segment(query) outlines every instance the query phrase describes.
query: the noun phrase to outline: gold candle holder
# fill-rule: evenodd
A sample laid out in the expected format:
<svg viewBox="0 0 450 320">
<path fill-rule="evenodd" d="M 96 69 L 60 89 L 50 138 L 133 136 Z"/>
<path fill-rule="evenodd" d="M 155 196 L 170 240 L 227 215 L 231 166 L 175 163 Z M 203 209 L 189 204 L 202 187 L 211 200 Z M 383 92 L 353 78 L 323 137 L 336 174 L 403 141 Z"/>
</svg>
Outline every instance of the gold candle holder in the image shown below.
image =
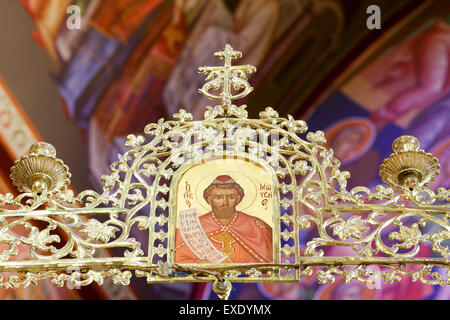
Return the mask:
<svg viewBox="0 0 450 320">
<path fill-rule="evenodd" d="M 383 181 L 392 187 L 396 187 L 401 189 L 406 188 L 412 191 L 414 188 L 426 186 L 435 179 L 439 172 L 440 167 L 437 159 L 432 155 L 420 149 L 420 144 L 417 138 L 405 135 L 398 138 L 394 141 L 392 146 L 394 153 L 384 160 L 380 168 L 380 175 Z"/>
</svg>

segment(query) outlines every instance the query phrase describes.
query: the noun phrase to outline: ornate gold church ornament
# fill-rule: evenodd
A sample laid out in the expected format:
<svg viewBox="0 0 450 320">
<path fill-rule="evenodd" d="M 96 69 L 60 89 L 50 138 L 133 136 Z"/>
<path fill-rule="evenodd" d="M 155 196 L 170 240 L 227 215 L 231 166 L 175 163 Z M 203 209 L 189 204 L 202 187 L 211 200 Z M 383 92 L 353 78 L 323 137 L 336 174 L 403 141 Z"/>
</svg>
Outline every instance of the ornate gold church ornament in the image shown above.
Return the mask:
<svg viewBox="0 0 450 320">
<path fill-rule="evenodd" d="M 2 288 L 25 287 L 48 277 L 57 287 L 69 283 L 80 286 L 95 282 L 102 285 L 104 277 L 111 277 L 116 284 L 129 285 L 131 276 L 145 277 L 148 283 L 175 282 L 214 282 L 213 289 L 222 300 L 229 297 L 232 282 L 297 282 L 301 277 L 315 274 L 319 283 L 333 282 L 336 275 L 342 275 L 347 283 L 353 280 L 370 283 L 382 278 L 388 284 L 406 277 L 432 285 L 450 285 L 450 250 L 446 242 L 450 237 L 448 190 L 439 187 L 436 192 L 425 186 L 439 173 L 437 160 L 420 149 L 416 138 L 402 137 L 393 142 L 394 153 L 381 166 L 380 175 L 389 186 L 347 188 L 348 172 L 340 171 L 340 163 L 325 146 L 323 131 L 307 132 L 307 124 L 290 116 L 282 118 L 270 107 L 261 112 L 259 119 L 248 119 L 245 107 L 233 105 L 230 101 L 243 97 L 252 90 L 244 74 L 255 71 L 252 66 L 231 66 L 231 60 L 241 55 L 228 46 L 216 56 L 225 60 L 224 67 L 205 67 L 199 70 L 208 75 L 201 92 L 212 99 L 221 101 L 219 105 L 206 108 L 204 121 L 193 121 L 190 113 L 182 110 L 169 121 L 162 119 L 145 127 L 145 136 L 129 135 L 125 144 L 130 150 L 121 155 L 111 166 L 111 173 L 102 177 L 103 192 L 84 191 L 76 196 L 66 188 L 70 177 L 67 167 L 56 157 L 54 147 L 41 143 L 33 146 L 12 168 L 11 178 L 21 193 L 16 198 L 11 194 L 0 195 L 0 267 Z M 28 246 L 32 260 L 14 261 L 19 246 Z M 432 244 L 433 257 L 423 257 L 418 254 L 422 243 Z M 96 257 L 97 249 L 112 248 L 117 255 L 107 258 Z M 149 244 L 146 248 L 132 236 L 146 231 Z M 346 255 L 326 256 L 327 248 L 342 248 Z M 302 244 L 299 235 L 314 230 L 315 237 Z M 29 232 L 17 238 L 12 231 L 18 227 Z M 227 250 L 222 251 L 217 236 L 227 240 Z M 209 91 L 221 89 L 217 96 Z"/>
<path fill-rule="evenodd" d="M 411 191 L 416 187 L 425 186 L 435 179 L 439 172 L 439 167 L 438 160 L 429 153 L 425 153 L 423 150 L 419 150 L 420 144 L 417 138 L 410 136 L 402 136 L 395 140 L 393 144 L 393 149 L 395 153 L 390 155 L 389 158 L 385 159 L 380 168 L 380 175 L 383 181 L 392 187 L 407 188 Z"/>
</svg>

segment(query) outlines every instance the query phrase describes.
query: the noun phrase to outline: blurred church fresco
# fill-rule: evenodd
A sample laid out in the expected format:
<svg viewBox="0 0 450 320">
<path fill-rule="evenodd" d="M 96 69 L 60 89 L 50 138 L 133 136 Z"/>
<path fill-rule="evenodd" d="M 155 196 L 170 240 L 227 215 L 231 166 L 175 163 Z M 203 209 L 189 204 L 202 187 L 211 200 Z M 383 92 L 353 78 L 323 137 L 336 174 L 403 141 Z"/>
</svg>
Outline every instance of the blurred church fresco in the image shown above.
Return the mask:
<svg viewBox="0 0 450 320">
<path fill-rule="evenodd" d="M 248 79 L 255 90 L 245 99 L 251 118 L 270 105 L 282 115 L 291 114 L 307 122 L 310 130 L 323 130 L 343 169 L 351 172 L 350 186 L 363 185 L 372 188 L 381 182 L 378 172 L 381 161 L 391 153 L 391 143 L 398 136 L 408 134 L 416 136 L 424 149 L 439 157 L 442 172 L 431 187 L 449 187 L 450 101 L 450 2 L 443 0 L 377 0 L 239 0 L 20 0 L 0 4 L 4 13 L 20 8 L 35 25 L 27 40 L 49 56 L 53 67 L 40 77 L 51 79 L 62 105 L 20 106 L 21 96 L 14 102 L 0 101 L 0 125 L 5 136 L 0 142 L 0 192 L 14 192 L 7 179 L 11 163 L 21 155 L 16 143 L 5 135 L 14 122 L 31 138 L 26 141 L 40 140 L 40 134 L 33 124 L 37 119 L 25 115 L 28 108 L 42 108 L 42 117 L 58 108 L 79 131 L 87 159 L 72 159 L 85 162 L 89 172 L 84 178 L 94 190 L 101 188 L 101 177 L 109 172 L 109 166 L 125 148 L 126 136 L 131 133 L 142 133 L 145 125 L 170 116 L 182 108 L 192 113 L 195 119 L 202 119 L 204 107 L 210 103 L 197 92 L 205 80 L 196 70 L 201 66 L 218 64 L 212 55 L 227 43 L 244 54 L 239 64 L 253 64 L 258 70 Z M 230 299 L 450 299 L 450 288 L 426 285 L 410 281 L 390 285 L 376 283 L 371 286 L 360 284 L 347 284 L 341 279 L 332 284 L 318 286 L 316 279 L 303 278 L 298 284 L 236 284 Z M 55 290 L 46 283 L 33 289 L 3 293 L 5 299 L 216 299 L 209 284 L 161 284 L 148 286 L 144 279 L 133 279 L 130 288 L 109 285 L 73 291 Z M 367 6 L 377 4 L 381 11 L 381 29 L 370 30 L 367 26 Z M 81 11 L 81 28 L 72 30 L 67 27 L 67 7 L 76 5 Z M 6 96 L 15 97 L 8 85 L 8 77 L 1 82 Z M 146 246 L 146 232 L 134 236 Z M 306 241 L 315 235 L 305 233 L 300 236 Z M 44 138 L 52 143 L 52 132 Z M 73 183 L 74 191 L 84 187 Z M 431 256 L 431 251 L 424 250 L 423 256 Z M 0 68 L 0 77 L 8 70 Z"/>
</svg>

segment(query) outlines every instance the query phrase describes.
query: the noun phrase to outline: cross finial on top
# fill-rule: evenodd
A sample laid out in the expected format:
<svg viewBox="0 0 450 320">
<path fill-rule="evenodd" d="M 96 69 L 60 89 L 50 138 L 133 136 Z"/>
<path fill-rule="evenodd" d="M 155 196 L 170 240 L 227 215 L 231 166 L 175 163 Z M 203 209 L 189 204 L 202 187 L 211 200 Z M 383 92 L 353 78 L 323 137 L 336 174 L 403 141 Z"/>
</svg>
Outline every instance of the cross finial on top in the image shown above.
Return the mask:
<svg viewBox="0 0 450 320">
<path fill-rule="evenodd" d="M 242 53 L 238 51 L 234 51 L 232 47 L 227 43 L 224 50 L 213 54 L 216 58 L 225 60 L 224 66 L 206 67 L 201 67 L 198 69 L 200 73 L 207 74 L 206 81 L 207 81 L 199 91 L 202 94 L 211 99 L 220 101 L 222 106 L 227 106 L 231 105 L 231 101 L 245 97 L 249 93 L 253 90 L 247 80 L 246 73 L 252 73 L 256 71 L 255 67 L 251 65 L 232 66 L 232 59 L 236 59 L 241 57 Z M 212 89 L 217 90 L 222 86 L 222 92 L 218 95 L 214 95 L 208 91 Z M 236 90 L 243 89 L 240 93 L 232 94 L 232 89 Z"/>
</svg>

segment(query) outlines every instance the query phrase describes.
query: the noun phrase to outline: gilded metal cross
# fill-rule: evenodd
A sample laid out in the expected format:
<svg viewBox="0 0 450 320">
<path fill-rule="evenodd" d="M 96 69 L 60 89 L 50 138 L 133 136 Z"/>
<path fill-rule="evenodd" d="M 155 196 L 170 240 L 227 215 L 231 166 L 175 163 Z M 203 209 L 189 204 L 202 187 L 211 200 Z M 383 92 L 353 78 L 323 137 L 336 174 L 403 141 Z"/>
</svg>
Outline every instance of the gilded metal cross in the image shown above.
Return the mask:
<svg viewBox="0 0 450 320">
<path fill-rule="evenodd" d="M 199 91 L 202 94 L 211 99 L 221 101 L 221 106 L 229 106 L 232 100 L 240 99 L 244 97 L 253 90 L 247 80 L 246 73 L 252 73 L 256 71 L 255 67 L 251 65 L 232 66 L 232 59 L 236 59 L 241 57 L 242 53 L 238 51 L 234 51 L 232 47 L 227 43 L 224 50 L 213 54 L 216 58 L 225 60 L 224 66 L 210 67 L 201 67 L 198 69 L 200 73 L 207 74 L 206 81 L 207 81 Z M 207 92 L 212 89 L 217 90 L 222 86 L 222 92 L 218 95 Z M 232 94 L 232 88 L 236 90 L 242 89 L 244 90 L 236 94 Z"/>
</svg>

